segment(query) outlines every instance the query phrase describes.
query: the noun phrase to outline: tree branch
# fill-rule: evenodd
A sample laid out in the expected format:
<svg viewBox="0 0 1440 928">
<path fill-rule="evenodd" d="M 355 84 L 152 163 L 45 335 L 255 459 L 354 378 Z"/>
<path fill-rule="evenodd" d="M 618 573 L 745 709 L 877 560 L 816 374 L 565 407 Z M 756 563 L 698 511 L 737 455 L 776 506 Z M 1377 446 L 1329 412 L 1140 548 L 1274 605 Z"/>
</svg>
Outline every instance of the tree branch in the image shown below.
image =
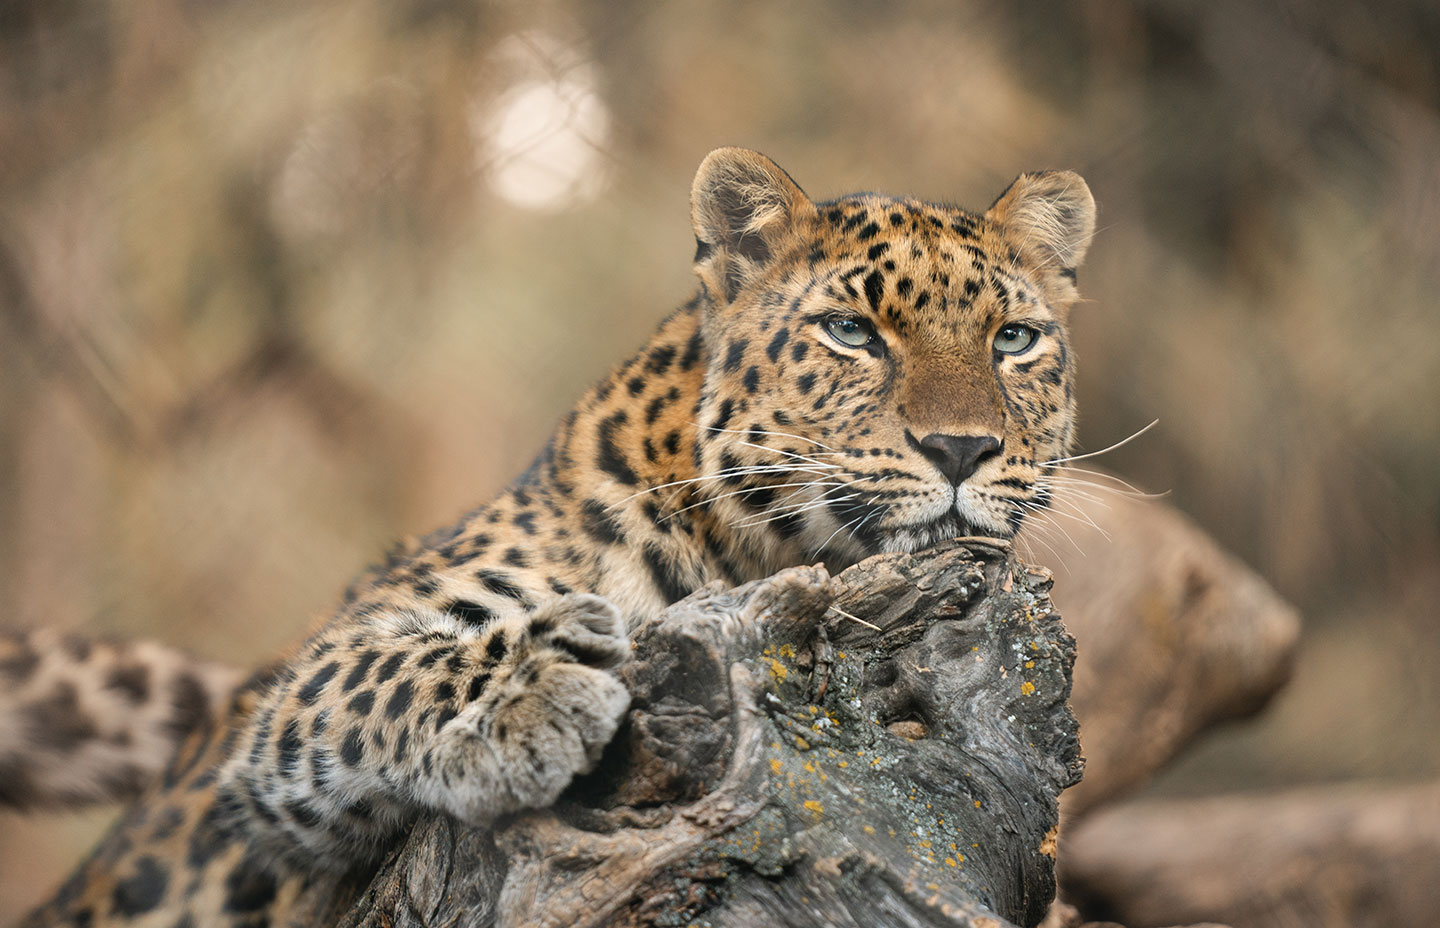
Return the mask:
<svg viewBox="0 0 1440 928">
<path fill-rule="evenodd" d="M 917 554 L 876 556 L 833 578 L 819 567 L 793 569 L 735 590 L 704 589 L 635 630 L 635 658 L 622 672 L 634 697 L 630 716 L 596 772 L 574 785 L 558 806 L 517 816 L 489 834 L 441 818 L 423 821 L 382 868 L 341 922 L 348 926 L 584 926 L 615 925 L 970 926 L 988 928 L 1039 922 L 1053 896 L 1057 796 L 1081 774 L 1076 724 L 1066 705 L 1075 647 L 1050 606 L 1048 573 L 1024 566 L 992 542 L 971 541 Z"/>
</svg>

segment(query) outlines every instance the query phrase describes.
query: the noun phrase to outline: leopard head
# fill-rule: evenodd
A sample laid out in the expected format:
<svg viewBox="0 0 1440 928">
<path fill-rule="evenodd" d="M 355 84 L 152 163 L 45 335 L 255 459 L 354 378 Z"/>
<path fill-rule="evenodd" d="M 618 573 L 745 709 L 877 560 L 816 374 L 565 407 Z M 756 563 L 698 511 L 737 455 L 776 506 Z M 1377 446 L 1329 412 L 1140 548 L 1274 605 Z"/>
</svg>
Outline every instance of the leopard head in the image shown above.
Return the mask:
<svg viewBox="0 0 1440 928">
<path fill-rule="evenodd" d="M 1074 363 L 1067 327 L 1077 273 L 1094 230 L 1095 205 L 1086 183 L 1073 172 L 1024 173 L 981 215 L 948 205 L 863 193 L 816 204 L 770 158 L 728 147 L 706 157 L 693 184 L 692 203 L 708 364 L 697 424 L 696 460 L 716 512 L 738 531 L 753 532 L 753 544 L 775 550 L 801 548 L 803 557 L 854 558 L 882 551 L 909 551 L 956 536 L 1010 537 L 1029 513 L 1048 504 L 1047 466 L 1066 455 L 1075 432 Z"/>
</svg>

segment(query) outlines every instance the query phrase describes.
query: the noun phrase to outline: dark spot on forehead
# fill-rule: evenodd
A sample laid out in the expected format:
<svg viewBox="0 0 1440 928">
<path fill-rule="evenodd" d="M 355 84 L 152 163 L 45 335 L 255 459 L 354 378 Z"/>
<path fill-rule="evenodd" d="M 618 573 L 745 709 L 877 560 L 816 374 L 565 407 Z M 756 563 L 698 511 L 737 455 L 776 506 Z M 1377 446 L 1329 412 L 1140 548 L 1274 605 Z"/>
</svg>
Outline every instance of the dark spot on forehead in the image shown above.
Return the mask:
<svg viewBox="0 0 1440 928">
<path fill-rule="evenodd" d="M 864 279 L 864 286 L 866 297 L 872 311 L 879 312 L 879 299 L 883 292 L 883 279 L 879 271 L 873 271 Z"/>
<path fill-rule="evenodd" d="M 766 353 L 772 363 L 777 362 L 781 351 L 789 338 L 789 332 L 788 328 L 782 327 L 776 331 L 766 349 Z"/>
<path fill-rule="evenodd" d="M 724 364 L 724 371 L 729 372 L 737 371 L 742 362 L 748 343 L 748 339 L 736 339 L 729 344 Z"/>
</svg>

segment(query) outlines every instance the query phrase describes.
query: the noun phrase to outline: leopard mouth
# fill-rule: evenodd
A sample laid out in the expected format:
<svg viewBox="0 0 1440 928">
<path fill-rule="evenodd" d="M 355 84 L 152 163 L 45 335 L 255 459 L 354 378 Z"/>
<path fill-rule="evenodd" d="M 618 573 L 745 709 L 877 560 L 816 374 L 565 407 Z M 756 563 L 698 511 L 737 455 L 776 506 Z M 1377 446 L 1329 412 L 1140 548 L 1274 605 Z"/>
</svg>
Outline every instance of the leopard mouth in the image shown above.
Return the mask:
<svg viewBox="0 0 1440 928">
<path fill-rule="evenodd" d="M 976 537 L 1007 539 L 1013 536 L 1014 530 L 998 531 L 992 527 L 976 525 L 952 511 L 938 517 L 902 526 L 887 532 L 885 550 L 907 552 L 912 552 L 932 547 L 957 538 Z"/>
<path fill-rule="evenodd" d="M 1006 540 L 1014 536 L 1019 527 L 1019 520 L 1002 522 L 997 528 L 996 520 L 973 521 L 954 506 L 939 514 L 897 524 L 884 524 L 885 505 L 868 500 L 833 502 L 828 508 L 836 523 L 847 526 L 848 537 L 867 554 L 899 552 L 910 553 L 935 546 L 954 539 L 972 537 Z"/>
</svg>

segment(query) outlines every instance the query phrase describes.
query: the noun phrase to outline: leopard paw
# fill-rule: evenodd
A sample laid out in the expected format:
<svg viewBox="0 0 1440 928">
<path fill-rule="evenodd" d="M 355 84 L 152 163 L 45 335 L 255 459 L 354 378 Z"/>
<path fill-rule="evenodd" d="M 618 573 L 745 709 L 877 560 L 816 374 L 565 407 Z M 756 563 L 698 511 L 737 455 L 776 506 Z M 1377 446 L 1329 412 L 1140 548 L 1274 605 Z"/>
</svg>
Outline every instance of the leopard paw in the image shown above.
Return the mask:
<svg viewBox="0 0 1440 928">
<path fill-rule="evenodd" d="M 513 641 L 504 664 L 495 671 L 483 694 L 447 723 L 441 734 L 446 793 L 439 804 L 468 822 L 486 825 L 497 816 L 522 809 L 549 806 L 577 775 L 591 771 L 615 733 L 629 705 L 629 692 L 611 671 L 630 657 L 624 624 L 617 610 L 601 597 L 581 594 L 563 597 L 530 613 L 521 634 Z"/>
<path fill-rule="evenodd" d="M 542 605 L 531 612 L 525 634 L 530 648 L 550 648 L 570 657 L 576 664 L 606 669 L 614 668 L 630 658 L 630 649 L 624 621 L 616 607 L 603 597 L 591 594 L 569 594 Z"/>
</svg>

